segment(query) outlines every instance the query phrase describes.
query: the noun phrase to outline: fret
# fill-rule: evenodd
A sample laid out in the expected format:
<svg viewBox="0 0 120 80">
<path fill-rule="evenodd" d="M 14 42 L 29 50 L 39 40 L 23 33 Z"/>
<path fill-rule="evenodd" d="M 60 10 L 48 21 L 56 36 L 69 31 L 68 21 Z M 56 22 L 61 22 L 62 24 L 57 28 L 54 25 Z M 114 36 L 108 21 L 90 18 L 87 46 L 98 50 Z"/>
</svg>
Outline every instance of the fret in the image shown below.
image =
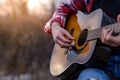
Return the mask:
<svg viewBox="0 0 120 80">
<path fill-rule="evenodd" d="M 99 38 L 99 33 L 102 29 L 102 27 L 97 29 L 91 30 L 88 32 L 87 41 L 92 40 L 98 38 Z"/>
<path fill-rule="evenodd" d="M 116 33 L 120 33 L 120 23 L 114 23 L 116 24 L 109 25 L 102 27 L 92 30 L 91 29 L 88 33 L 87 40 L 85 41 L 88 41 L 96 39 L 100 37 L 99 33 L 105 28 L 106 29 L 110 28 L 111 29 Z"/>
</svg>

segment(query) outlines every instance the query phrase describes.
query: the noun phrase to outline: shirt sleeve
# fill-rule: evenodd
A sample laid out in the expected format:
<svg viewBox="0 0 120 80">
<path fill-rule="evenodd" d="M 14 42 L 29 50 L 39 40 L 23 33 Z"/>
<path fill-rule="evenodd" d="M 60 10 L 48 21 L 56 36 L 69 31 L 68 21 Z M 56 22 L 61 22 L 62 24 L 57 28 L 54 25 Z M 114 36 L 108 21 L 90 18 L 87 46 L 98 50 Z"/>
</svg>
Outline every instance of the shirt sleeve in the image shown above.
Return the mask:
<svg viewBox="0 0 120 80">
<path fill-rule="evenodd" d="M 56 8 L 52 17 L 46 24 L 44 27 L 44 31 L 50 33 L 51 33 L 51 26 L 53 22 L 59 22 L 61 25 L 61 27 L 64 27 L 66 21 L 66 17 L 72 12 L 79 10 L 81 10 L 85 9 L 85 4 L 84 0 L 68 0 L 67 2 L 62 4 L 57 8 Z"/>
</svg>

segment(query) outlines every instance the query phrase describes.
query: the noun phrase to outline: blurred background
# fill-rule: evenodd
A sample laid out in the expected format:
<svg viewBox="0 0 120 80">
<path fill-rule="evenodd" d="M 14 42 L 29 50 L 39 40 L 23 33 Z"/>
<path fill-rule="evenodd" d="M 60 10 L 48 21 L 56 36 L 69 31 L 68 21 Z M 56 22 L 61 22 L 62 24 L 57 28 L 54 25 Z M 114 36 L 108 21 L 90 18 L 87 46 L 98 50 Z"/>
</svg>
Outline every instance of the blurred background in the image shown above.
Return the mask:
<svg viewBox="0 0 120 80">
<path fill-rule="evenodd" d="M 50 34 L 45 33 L 42 29 L 45 24 L 51 17 L 55 8 L 65 0 L 0 0 L 0 80 L 59 80 L 59 78 L 54 77 L 50 75 L 49 68 L 50 57 L 51 57 L 53 47 L 54 43 Z"/>
</svg>

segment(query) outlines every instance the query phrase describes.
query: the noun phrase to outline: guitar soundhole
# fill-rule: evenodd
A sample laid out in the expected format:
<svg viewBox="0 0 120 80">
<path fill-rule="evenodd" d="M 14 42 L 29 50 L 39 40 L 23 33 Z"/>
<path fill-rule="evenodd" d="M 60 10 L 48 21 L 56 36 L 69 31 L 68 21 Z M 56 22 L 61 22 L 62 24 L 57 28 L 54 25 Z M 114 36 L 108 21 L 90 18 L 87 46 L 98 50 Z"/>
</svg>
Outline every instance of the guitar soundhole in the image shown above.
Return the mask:
<svg viewBox="0 0 120 80">
<path fill-rule="evenodd" d="M 70 61 L 77 57 L 80 53 L 83 48 L 79 50 L 75 47 L 77 46 L 72 46 L 71 49 L 67 49 L 65 52 L 66 55 L 67 53 L 67 60 Z M 88 32 L 88 31 L 89 30 L 85 29 L 80 33 L 77 44 L 80 46 L 82 46 L 86 41 L 87 36 Z M 70 32 L 71 36 L 73 34 L 74 30 L 74 28 L 72 28 Z"/>
<path fill-rule="evenodd" d="M 86 42 L 87 34 L 88 36 L 88 29 L 84 29 L 81 33 L 78 40 L 78 45 L 81 46 Z"/>
</svg>

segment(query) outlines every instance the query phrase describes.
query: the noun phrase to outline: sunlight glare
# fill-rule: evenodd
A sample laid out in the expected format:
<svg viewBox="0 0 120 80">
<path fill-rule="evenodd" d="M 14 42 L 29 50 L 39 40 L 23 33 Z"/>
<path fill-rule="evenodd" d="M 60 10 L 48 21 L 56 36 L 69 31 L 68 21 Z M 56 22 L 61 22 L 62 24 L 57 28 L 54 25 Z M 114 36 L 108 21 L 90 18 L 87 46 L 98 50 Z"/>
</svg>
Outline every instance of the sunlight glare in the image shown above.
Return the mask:
<svg viewBox="0 0 120 80">
<path fill-rule="evenodd" d="M 52 6 L 51 5 L 52 0 L 28 0 L 28 2 L 27 2 L 27 9 L 28 9 L 29 14 L 31 14 L 32 15 L 33 14 L 33 15 L 35 14 L 35 15 L 40 15 L 41 14 L 42 15 L 42 14 L 47 14 L 48 13 L 47 11 L 49 11 L 51 9 Z M 46 12 L 47 12 L 47 13 Z"/>
<path fill-rule="evenodd" d="M 47 4 L 48 2 L 48 0 L 41 0 L 39 1 L 43 4 Z"/>
<path fill-rule="evenodd" d="M 6 3 L 8 1 L 6 0 L 0 0 L 0 3 Z"/>
<path fill-rule="evenodd" d="M 30 10 L 34 9 L 34 8 L 39 6 L 40 4 L 39 5 L 40 1 L 41 0 L 28 0 L 28 5 L 29 9 L 32 9 Z"/>
<path fill-rule="evenodd" d="M 28 0 L 29 8 L 32 9 L 36 7 L 40 6 L 40 4 L 47 4 L 48 2 L 48 0 Z"/>
</svg>

